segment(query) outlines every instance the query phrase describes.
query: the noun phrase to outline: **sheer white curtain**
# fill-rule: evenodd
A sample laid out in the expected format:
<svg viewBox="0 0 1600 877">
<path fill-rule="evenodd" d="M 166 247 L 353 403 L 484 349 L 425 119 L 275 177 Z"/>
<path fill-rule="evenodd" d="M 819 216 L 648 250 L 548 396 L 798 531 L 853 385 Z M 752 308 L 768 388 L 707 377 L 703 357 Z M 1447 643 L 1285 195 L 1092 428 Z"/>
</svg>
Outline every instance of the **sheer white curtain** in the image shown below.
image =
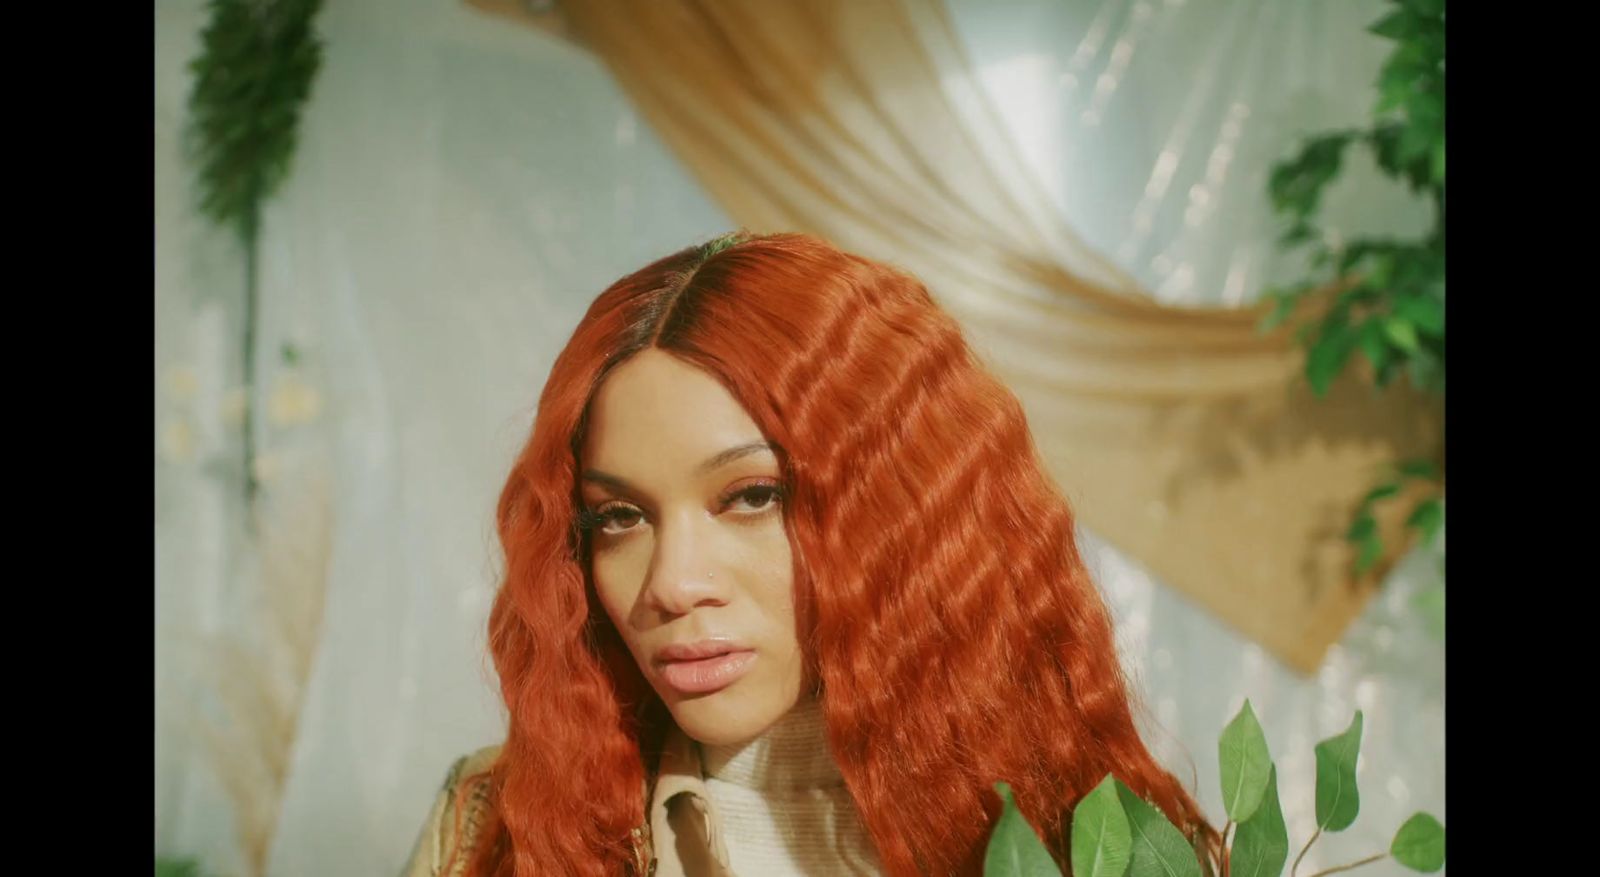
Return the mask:
<svg viewBox="0 0 1600 877">
<path fill-rule="evenodd" d="M 1390 5 L 1380 0 L 1284 3 L 1272 0 L 1152 0 L 947 0 L 947 5 L 985 89 L 1030 166 L 1074 230 L 1164 302 L 1246 304 L 1271 284 L 1301 279 L 1306 266 L 1273 246 L 1279 230 L 1265 193 L 1271 163 L 1290 154 L 1301 135 L 1365 123 L 1375 98 L 1374 79 L 1392 44 L 1365 31 Z M 1312 679 L 1294 674 L 1088 532 L 1085 549 L 1116 616 L 1125 662 L 1149 708 L 1153 736 L 1168 765 L 1187 780 L 1191 758 L 1206 812 L 1222 814 L 1216 737 L 1247 696 L 1260 718 L 1279 769 L 1279 787 L 1294 853 L 1314 831 L 1315 742 L 1344 730 L 1356 708 L 1364 711 L 1360 818 L 1347 832 L 1321 838 L 1300 867 L 1307 874 L 1386 850 L 1395 829 L 1418 808 L 1444 819 L 1444 648 L 1408 604 L 1414 592 L 1439 572 L 1431 552 L 1409 556 Z M 1381 175 L 1365 152 L 1351 151 L 1344 176 L 1329 190 L 1325 208 L 1330 227 L 1342 234 L 1411 235 L 1426 227 L 1429 207 Z M 1374 875 L 1412 873 L 1386 861 L 1355 871 Z"/>
<path fill-rule="evenodd" d="M 530 422 L 546 369 L 588 302 L 605 284 L 647 260 L 725 229 L 728 223 L 637 118 L 597 61 L 575 48 L 445 2 L 353 0 L 328 4 L 318 23 L 327 47 L 291 180 L 265 217 L 259 381 L 268 386 L 284 371 L 279 349 L 293 344 L 324 403 L 317 423 L 334 479 L 333 544 L 326 613 L 268 873 L 284 875 L 384 874 L 398 870 L 450 758 L 498 739 L 504 724 L 484 650 L 484 624 L 500 561 L 491 526 L 495 496 Z M 1281 146 L 1266 124 L 1315 126 L 1359 119 L 1382 48 L 1358 32 L 1374 4 L 1210 2 L 1154 4 L 985 3 L 957 0 L 952 12 L 1005 115 L 1076 230 L 1161 294 L 1251 295 L 1273 269 L 1259 166 Z M 162 452 L 157 468 L 157 851 L 202 854 L 214 869 L 236 868 L 226 797 L 185 727 L 199 676 L 182 638 L 251 623 L 231 556 L 233 505 L 205 464 L 227 448 L 227 391 L 238 382 L 239 265 L 228 244 L 194 217 L 177 138 L 203 4 L 196 0 L 157 3 L 157 419 Z M 1192 756 L 1206 807 L 1218 813 L 1215 737 L 1245 695 L 1253 699 L 1275 753 L 1293 840 L 1309 836 L 1313 744 L 1364 708 L 1363 816 L 1349 833 L 1321 840 L 1305 864 L 1322 868 L 1378 850 L 1414 807 L 1443 814 L 1442 653 L 1402 611 L 1407 576 L 1362 619 L 1315 680 L 1297 678 L 1085 533 L 1086 548 L 1119 621 L 1122 649 L 1155 719 L 1173 738 L 1160 747 L 1182 777 Z M 1233 138 L 1233 161 L 1193 223 L 1183 221 L 1209 163 L 1194 164 L 1205 140 Z M 1287 47 L 1265 52 L 1259 41 L 1291 34 L 1338 63 L 1306 68 Z M 1144 213 L 1140 206 L 1155 177 L 1169 177 Z M 270 452 L 283 437 L 264 424 L 260 444 Z M 1104 105 L 1094 126 L 1082 114 L 1096 98 Z M 1094 99 L 1106 72 L 1120 85 Z M 1167 150 L 1183 158 L 1159 174 Z"/>
<path fill-rule="evenodd" d="M 279 350 L 292 344 L 323 403 L 318 427 L 326 436 L 334 479 L 334 543 L 325 618 L 269 873 L 300 877 L 393 873 L 398 869 L 452 758 L 500 737 L 504 725 L 486 656 L 484 625 L 500 562 L 492 528 L 495 496 L 528 429 L 546 369 L 594 295 L 611 280 L 657 256 L 725 230 L 728 222 L 679 171 L 593 59 L 572 47 L 513 30 L 457 4 L 389 0 L 327 4 L 318 24 L 327 44 L 291 179 L 267 212 L 262 254 L 261 385 L 270 387 L 284 369 Z M 191 194 L 176 142 L 204 5 L 198 0 L 165 0 L 157 6 L 158 427 L 174 452 L 158 459 L 157 630 L 172 639 L 248 624 L 249 585 L 229 570 L 228 495 L 205 466 L 217 448 L 198 449 L 174 424 L 186 417 L 221 445 L 223 396 L 237 381 L 240 264 L 235 252 L 188 211 Z M 237 869 L 226 797 L 186 723 L 199 697 L 194 654 L 166 645 L 158 652 L 157 847 L 162 853 L 204 855 L 211 867 Z M 281 438 L 264 423 L 259 445 L 270 455 Z"/>
<path fill-rule="evenodd" d="M 531 421 L 547 367 L 597 290 L 636 265 L 725 228 L 727 221 L 676 168 L 592 59 L 565 45 L 511 31 L 459 5 L 417 1 L 329 4 L 322 22 L 328 53 L 294 180 L 269 217 L 264 283 L 275 297 L 267 331 L 287 337 L 304 331 L 306 347 L 325 356 L 332 410 L 337 411 L 338 533 L 325 635 L 270 872 L 285 875 L 389 873 L 398 868 L 451 758 L 499 739 L 504 726 L 486 655 L 484 625 L 500 562 L 492 525 L 495 499 Z"/>
<path fill-rule="evenodd" d="M 1089 3 L 1060 0 L 946 0 L 979 77 L 1027 161 L 1075 232 L 1168 303 L 1241 305 L 1254 299 L 1266 285 L 1303 279 L 1300 260 L 1280 253 L 1273 242 L 1281 230 L 1268 208 L 1266 184 L 1272 162 L 1289 156 L 1301 136 L 1331 128 L 1365 125 L 1377 94 L 1373 82 L 1393 43 L 1365 32 L 1385 11 L 1385 0 L 1326 2 L 1258 0 L 1107 0 Z M 1326 196 L 1325 215 L 1335 232 L 1408 235 L 1426 227 L 1429 205 L 1383 177 L 1363 150 L 1350 150 L 1345 171 Z"/>
</svg>

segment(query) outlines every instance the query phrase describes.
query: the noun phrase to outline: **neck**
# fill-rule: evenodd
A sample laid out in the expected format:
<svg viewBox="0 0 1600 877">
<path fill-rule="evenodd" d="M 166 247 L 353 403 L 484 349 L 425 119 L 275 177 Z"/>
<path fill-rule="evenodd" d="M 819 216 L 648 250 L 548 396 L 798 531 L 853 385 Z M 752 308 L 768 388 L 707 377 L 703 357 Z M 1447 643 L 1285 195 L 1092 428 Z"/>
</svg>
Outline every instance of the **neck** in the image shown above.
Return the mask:
<svg viewBox="0 0 1600 877">
<path fill-rule="evenodd" d="M 776 791 L 842 787 L 843 778 L 829 750 L 826 737 L 826 728 L 819 701 L 806 698 L 755 739 L 743 743 L 719 746 L 703 745 L 704 768 L 706 777 L 753 789 Z"/>
</svg>

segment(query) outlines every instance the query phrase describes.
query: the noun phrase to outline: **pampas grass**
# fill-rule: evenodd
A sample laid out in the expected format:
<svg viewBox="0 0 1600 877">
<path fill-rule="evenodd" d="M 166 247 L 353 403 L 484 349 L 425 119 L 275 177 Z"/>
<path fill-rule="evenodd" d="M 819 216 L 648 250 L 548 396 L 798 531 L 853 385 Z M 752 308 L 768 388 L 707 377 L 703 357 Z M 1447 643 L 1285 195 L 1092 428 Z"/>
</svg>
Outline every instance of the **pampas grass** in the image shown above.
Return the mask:
<svg viewBox="0 0 1600 877">
<path fill-rule="evenodd" d="M 206 756 L 232 804 L 236 837 L 249 877 L 263 876 L 277 825 L 308 681 L 322 627 L 331 544 L 330 496 L 326 478 L 301 466 L 257 497 L 254 525 L 246 542 L 240 584 L 251 587 L 245 620 L 229 634 L 204 639 L 197 663 L 206 692 L 214 701 L 219 716 L 198 715 L 193 723 Z"/>
</svg>

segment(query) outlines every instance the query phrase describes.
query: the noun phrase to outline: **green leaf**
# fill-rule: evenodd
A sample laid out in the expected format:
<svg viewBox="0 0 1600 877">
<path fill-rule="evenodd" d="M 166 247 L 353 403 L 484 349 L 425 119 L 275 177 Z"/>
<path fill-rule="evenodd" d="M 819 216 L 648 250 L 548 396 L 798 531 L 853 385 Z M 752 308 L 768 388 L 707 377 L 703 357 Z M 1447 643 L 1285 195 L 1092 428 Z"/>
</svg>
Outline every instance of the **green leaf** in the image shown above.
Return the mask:
<svg viewBox="0 0 1600 877">
<path fill-rule="evenodd" d="M 1250 819 L 1240 824 L 1234 834 L 1229 855 L 1229 877 L 1279 877 L 1289 854 L 1288 836 L 1278 795 L 1275 766 L 1269 772 L 1268 781 L 1261 805 Z"/>
<path fill-rule="evenodd" d="M 193 859 L 183 859 L 157 858 L 154 865 L 155 877 L 200 877 L 199 865 Z"/>
<path fill-rule="evenodd" d="M 1363 239 L 1346 242 L 1343 248 L 1339 262 L 1339 272 L 1348 273 L 1371 254 L 1385 247 L 1387 245 L 1375 241 Z"/>
<path fill-rule="evenodd" d="M 1359 576 L 1366 574 L 1383 555 L 1383 546 L 1380 535 L 1374 532 L 1363 537 L 1360 541 L 1360 550 L 1355 567 L 1355 574 Z"/>
<path fill-rule="evenodd" d="M 1398 372 L 1396 361 L 1392 360 L 1386 360 L 1378 370 L 1375 379 L 1376 385 L 1380 388 L 1387 387 L 1392 380 L 1394 375 Z"/>
<path fill-rule="evenodd" d="M 1346 540 L 1353 542 L 1364 540 L 1376 532 L 1376 521 L 1371 511 L 1364 511 L 1355 518 L 1346 534 Z"/>
<path fill-rule="evenodd" d="M 1203 877 L 1196 851 L 1180 831 L 1156 808 L 1143 800 L 1123 783 L 1116 781 L 1117 792 L 1130 823 L 1133 838 L 1130 861 L 1129 877 Z"/>
<path fill-rule="evenodd" d="M 1417 529 L 1421 535 L 1425 543 L 1431 543 L 1444 519 L 1444 511 L 1442 501 L 1437 498 L 1431 498 L 1418 503 L 1406 522 L 1406 526 Z"/>
<path fill-rule="evenodd" d="M 1442 336 L 1444 332 L 1444 304 L 1440 299 L 1427 295 L 1412 295 L 1396 298 L 1393 304 L 1395 314 L 1407 320 L 1424 333 L 1434 336 Z"/>
<path fill-rule="evenodd" d="M 1363 499 L 1363 505 L 1368 505 L 1389 498 L 1398 494 L 1401 485 L 1392 482 L 1384 484 L 1372 489 Z"/>
<path fill-rule="evenodd" d="M 1381 297 L 1381 292 L 1368 283 L 1360 283 L 1343 290 L 1336 299 L 1336 305 L 1347 309 L 1359 304 L 1366 304 L 1371 303 Z"/>
<path fill-rule="evenodd" d="M 1339 172 L 1344 149 L 1355 136 L 1355 132 L 1337 132 L 1312 138 L 1304 142 L 1298 155 L 1287 161 L 1275 165 L 1269 178 L 1269 193 L 1276 211 L 1296 218 L 1302 222 L 1316 210 L 1323 189 Z"/>
<path fill-rule="evenodd" d="M 1247 698 L 1240 710 L 1224 729 L 1219 742 L 1219 758 L 1224 805 L 1229 818 L 1240 823 L 1249 820 L 1261 803 L 1273 765 L 1264 734 Z"/>
<path fill-rule="evenodd" d="M 1425 18 L 1437 19 L 1443 16 L 1445 12 L 1445 0 L 1402 0 L 1402 5 L 1409 10 Z"/>
<path fill-rule="evenodd" d="M 1264 332 L 1273 330 L 1283 324 L 1293 311 L 1298 300 L 1296 296 L 1285 293 L 1274 292 L 1269 294 L 1273 301 L 1273 310 L 1261 321 L 1260 330 Z"/>
<path fill-rule="evenodd" d="M 1427 459 L 1415 459 L 1402 462 L 1397 469 L 1402 476 L 1415 479 L 1438 480 L 1438 471 L 1434 461 Z"/>
<path fill-rule="evenodd" d="M 1430 278 L 1432 267 L 1427 251 L 1416 246 L 1408 245 L 1397 249 L 1394 254 L 1394 261 L 1390 281 L 1386 286 L 1387 300 L 1403 299 L 1416 297 Z"/>
<path fill-rule="evenodd" d="M 1375 369 L 1381 373 L 1390 360 L 1390 346 L 1386 340 L 1380 321 L 1376 319 L 1369 319 L 1363 322 L 1359 330 L 1359 342 L 1362 350 Z"/>
<path fill-rule="evenodd" d="M 1342 831 L 1353 823 L 1359 811 L 1359 793 L 1356 780 L 1356 763 L 1359 752 L 1363 721 L 1363 714 L 1358 709 L 1347 731 L 1318 743 L 1315 748 L 1316 770 L 1316 815 L 1319 829 L 1332 832 Z"/>
<path fill-rule="evenodd" d="M 1292 247 L 1312 240 L 1315 236 L 1315 230 L 1307 223 L 1303 221 L 1296 221 L 1287 230 L 1280 235 L 1277 241 L 1280 247 Z"/>
<path fill-rule="evenodd" d="M 1402 71 L 1402 75 L 1382 78 L 1379 84 L 1380 97 L 1373 110 L 1375 115 L 1380 115 L 1405 105 L 1413 89 L 1413 85 L 1409 77 Z"/>
<path fill-rule="evenodd" d="M 1431 152 L 1433 143 L 1439 141 L 1443 136 L 1445 115 L 1444 96 L 1431 76 L 1425 76 L 1415 84 L 1407 97 L 1405 107 L 1409 123 L 1426 133 L 1430 139 L 1429 154 L 1425 156 L 1431 163 Z"/>
<path fill-rule="evenodd" d="M 1397 122 L 1389 122 L 1377 126 L 1365 137 L 1380 168 L 1391 177 L 1403 180 L 1414 190 L 1420 191 L 1428 187 L 1432 182 L 1431 168 L 1425 163 L 1405 161 L 1402 157 L 1400 146 L 1403 133 L 1408 127 Z"/>
<path fill-rule="evenodd" d="M 1328 326 L 1325 322 L 1323 333 L 1309 352 L 1306 367 L 1306 375 L 1316 396 L 1324 396 L 1334 380 L 1342 371 L 1356 343 L 1355 332 L 1347 325 Z"/>
<path fill-rule="evenodd" d="M 1414 327 L 1409 320 L 1397 314 L 1392 314 L 1383 321 L 1383 328 L 1386 335 L 1397 347 L 1409 353 L 1415 354 L 1421 349 Z"/>
<path fill-rule="evenodd" d="M 1440 139 L 1435 145 L 1432 157 L 1432 177 L 1433 181 L 1442 185 L 1445 181 L 1446 175 L 1446 149 L 1444 140 Z"/>
<path fill-rule="evenodd" d="M 1080 800 L 1073 810 L 1071 833 L 1071 864 L 1074 877 L 1120 877 L 1127 872 L 1131 857 L 1132 829 L 1118 797 L 1115 778 L 1109 773 L 1094 789 Z"/>
<path fill-rule="evenodd" d="M 1384 289 L 1390 286 L 1396 267 L 1395 255 L 1392 250 L 1385 249 L 1372 252 L 1366 269 L 1365 284 L 1377 289 Z"/>
<path fill-rule="evenodd" d="M 1408 11 L 1402 9 L 1394 12 L 1367 28 L 1370 33 L 1396 40 L 1404 38 L 1415 30 L 1413 18 Z"/>
<path fill-rule="evenodd" d="M 1380 116 L 1389 111 L 1402 106 L 1409 107 L 1419 93 L 1429 90 L 1432 78 L 1437 76 L 1436 62 L 1429 58 L 1422 46 L 1412 42 L 1402 41 L 1386 61 L 1379 73 L 1378 85 L 1380 98 L 1373 112 Z"/>
<path fill-rule="evenodd" d="M 1397 832 L 1390 848 L 1391 855 L 1401 864 L 1418 872 L 1431 873 L 1442 870 L 1445 859 L 1444 827 L 1437 819 L 1427 813 L 1419 811 L 1407 820 Z"/>
<path fill-rule="evenodd" d="M 1423 390 L 1435 390 L 1442 395 L 1444 391 L 1442 370 L 1429 357 L 1412 357 L 1407 364 L 1407 371 L 1414 386 Z"/>
<path fill-rule="evenodd" d="M 1436 129 L 1415 119 L 1411 124 L 1406 125 L 1402 131 L 1398 147 L 1400 159 L 1409 165 L 1416 162 L 1431 161 L 1432 144 L 1438 139 Z M 1431 178 L 1431 170 L 1424 175 Z"/>
<path fill-rule="evenodd" d="M 1002 812 L 991 835 L 986 852 L 984 870 L 985 877 L 1060 877 L 1060 871 L 1036 833 L 1017 808 L 1009 784 L 999 781 L 994 788 L 1003 801 Z"/>
</svg>

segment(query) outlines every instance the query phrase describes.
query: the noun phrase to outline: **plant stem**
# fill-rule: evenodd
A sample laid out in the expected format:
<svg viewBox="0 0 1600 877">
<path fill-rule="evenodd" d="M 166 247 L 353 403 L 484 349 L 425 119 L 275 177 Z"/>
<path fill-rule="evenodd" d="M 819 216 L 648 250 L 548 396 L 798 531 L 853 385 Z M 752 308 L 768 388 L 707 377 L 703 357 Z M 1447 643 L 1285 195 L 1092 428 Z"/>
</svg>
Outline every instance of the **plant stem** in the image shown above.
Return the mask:
<svg viewBox="0 0 1600 877">
<path fill-rule="evenodd" d="M 1231 851 L 1228 838 L 1229 833 L 1234 827 L 1234 823 L 1230 818 L 1225 824 L 1224 828 L 1221 834 L 1221 842 L 1222 846 L 1221 855 L 1221 873 L 1218 877 L 1228 877 L 1231 869 Z"/>
<path fill-rule="evenodd" d="M 258 279 L 257 260 L 259 236 L 259 226 L 254 215 L 248 215 L 241 224 L 241 235 L 245 253 L 245 294 L 243 348 L 243 380 L 245 395 L 243 416 L 244 482 L 246 509 L 253 505 L 258 488 L 254 470 L 255 456 L 254 440 L 255 356 L 258 297 Z"/>
<path fill-rule="evenodd" d="M 1299 864 L 1321 833 L 1322 829 L 1320 825 L 1295 860 L 1291 868 L 1290 877 L 1294 877 Z"/>
<path fill-rule="evenodd" d="M 1363 865 L 1372 863 L 1387 857 L 1388 853 L 1380 853 L 1368 858 L 1346 865 L 1328 869 L 1317 872 L 1309 877 L 1323 877 L 1327 875 L 1350 870 Z"/>
</svg>

